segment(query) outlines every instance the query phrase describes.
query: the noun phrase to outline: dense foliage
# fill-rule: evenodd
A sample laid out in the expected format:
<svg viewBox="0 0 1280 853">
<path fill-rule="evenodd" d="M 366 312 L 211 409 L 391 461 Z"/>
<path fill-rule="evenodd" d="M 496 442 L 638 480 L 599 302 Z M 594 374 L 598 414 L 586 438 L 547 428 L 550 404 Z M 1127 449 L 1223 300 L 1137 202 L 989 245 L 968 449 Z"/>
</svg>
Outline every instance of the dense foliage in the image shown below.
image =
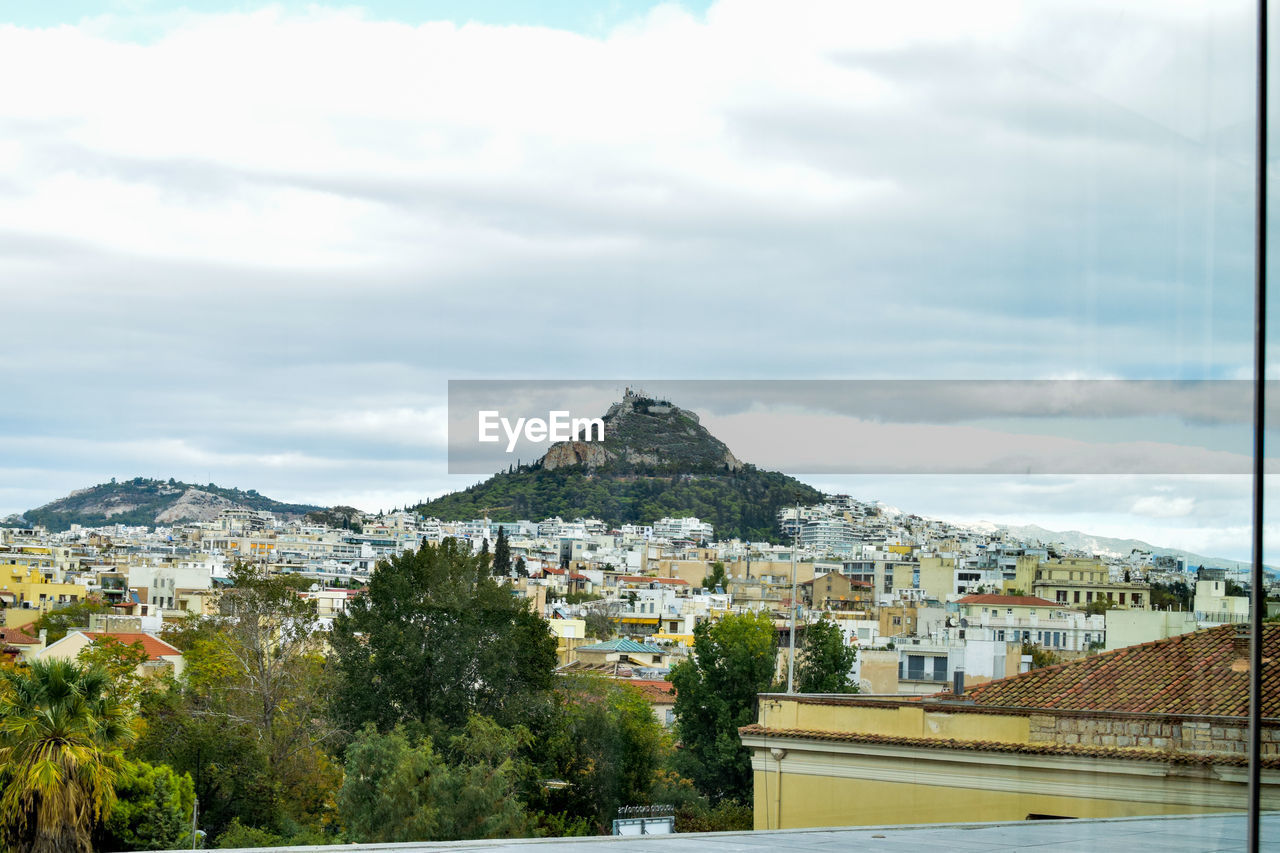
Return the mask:
<svg viewBox="0 0 1280 853">
<path fill-rule="evenodd" d="M 95 848 L 106 850 L 160 850 L 190 847 L 195 792 L 191 778 L 185 774 L 178 774 L 166 765 L 155 766 L 139 761 L 125 761 L 115 785 L 116 801 L 97 833 Z"/>
<path fill-rule="evenodd" d="M 347 750 L 347 772 L 337 799 L 339 814 L 346 826 L 349 840 L 357 842 L 394 842 L 516 837 L 526 834 L 529 819 L 517 791 L 520 773 L 517 751 L 524 731 L 518 728 L 509 732 L 483 717 L 472 717 L 461 733 L 450 739 L 454 760 L 434 749 L 431 737 L 410 738 L 400 726 L 383 735 L 371 724 L 366 726 Z"/>
<path fill-rule="evenodd" d="M 0 844 L 15 853 L 90 853 L 92 831 L 111 810 L 116 800 L 115 785 L 123 767 L 122 749 L 133 739 L 132 710 L 114 695 L 110 676 L 102 668 L 61 660 L 36 660 L 28 668 L 0 670 L 0 824 Z"/>
<path fill-rule="evenodd" d="M 713 525 L 718 538 L 782 541 L 783 537 L 777 523 L 777 512 L 786 506 L 816 504 L 823 498 L 819 491 L 786 475 L 745 466 L 739 470 L 707 475 L 616 475 L 606 472 L 589 473 L 581 467 L 552 469 L 528 468 L 498 474 L 479 484 L 421 505 L 415 509 L 425 515 L 453 519 L 477 518 L 485 515 L 496 521 L 537 520 L 558 515 L 564 518 L 597 517 L 612 526 L 650 523 L 662 517 L 695 516 Z"/>
<path fill-rule="evenodd" d="M 824 618 L 806 627 L 804 642 L 795 667 L 795 688 L 797 692 L 834 694 L 858 692 L 857 685 L 852 682 L 851 671 L 857 656 L 857 648 L 846 643 L 838 626 L 831 620 Z"/>
<path fill-rule="evenodd" d="M 235 587 L 224 594 L 218 616 L 195 618 L 166 634 L 183 652 L 187 667 L 182 679 L 143 696 L 143 713 L 148 725 L 135 753 L 146 761 L 168 765 L 191 776 L 200 802 L 201 826 L 215 837 L 231 830 L 234 822 L 292 839 L 305 827 L 321 824 L 329 809 L 327 797 L 341 773 L 325 747 L 336 741 L 338 729 L 329 719 L 329 700 L 332 690 L 331 671 L 323 657 L 313 604 L 298 597 L 298 580 L 287 576 L 268 576 L 252 567 L 236 566 L 231 573 Z"/>
<path fill-rule="evenodd" d="M 340 719 L 353 728 L 371 722 L 384 732 L 399 724 L 420 726 L 414 733 L 436 729 L 459 730 L 473 713 L 488 716 L 504 725 L 525 721 L 545 703 L 552 686 L 556 644 L 544 620 L 530 610 L 526 602 L 491 577 L 487 557 L 471 554 L 468 545 L 449 538 L 438 546 L 426 542 L 421 549 L 394 557 L 373 574 L 365 594 L 356 598 L 334 622 L 331 641 L 337 676 L 335 708 Z"/>
<path fill-rule="evenodd" d="M 69 629 L 88 625 L 90 614 L 114 613 L 114 608 L 102 599 L 90 596 L 82 600 L 48 611 L 35 620 L 30 627 L 30 633 L 38 636 L 38 631 L 47 630 L 46 642 L 51 644 L 65 637 Z"/>
<path fill-rule="evenodd" d="M 666 747 L 665 735 L 645 698 L 634 687 L 589 675 L 567 680 L 557 693 L 558 711 L 554 723 L 543 742 L 542 757 L 547 771 L 565 782 L 565 786 L 543 792 L 538 804 L 544 811 L 584 817 L 592 832 L 607 833 L 619 806 L 648 803 Z"/>
<path fill-rule="evenodd" d="M 717 623 L 704 622 L 695 627 L 693 655 L 673 668 L 669 677 L 676 689 L 675 713 L 681 746 L 679 767 L 713 803 L 726 798 L 749 802 L 753 789 L 749 753 L 739 739 L 738 728 L 756 722 L 757 695 L 770 687 L 776 668 L 776 636 L 770 616 L 762 613 L 729 614 Z"/>
<path fill-rule="evenodd" d="M 662 803 L 676 806 L 677 826 L 690 830 L 749 828 L 751 811 L 719 794 L 707 797 L 679 769 L 677 752 L 645 696 L 632 685 L 597 676 L 555 676 L 555 642 L 545 622 L 492 576 L 489 558 L 451 540 L 384 562 L 327 636 L 299 579 L 237 565 L 215 615 L 190 617 L 165 629 L 165 638 L 184 652 L 181 675 L 156 676 L 141 646 L 99 641 L 82 652 L 82 661 L 5 670 L 0 683 L 0 815 L 5 853 L 164 849 L 188 847 L 195 803 L 204 846 L 233 847 L 607 833 L 620 806 Z M 731 645 L 759 640 L 735 616 L 716 638 Z M 739 687 L 754 678 L 752 664 L 727 676 Z M 40 762 L 54 761 L 61 770 L 53 783 Z M 703 642 L 701 661 L 714 657 Z"/>
</svg>

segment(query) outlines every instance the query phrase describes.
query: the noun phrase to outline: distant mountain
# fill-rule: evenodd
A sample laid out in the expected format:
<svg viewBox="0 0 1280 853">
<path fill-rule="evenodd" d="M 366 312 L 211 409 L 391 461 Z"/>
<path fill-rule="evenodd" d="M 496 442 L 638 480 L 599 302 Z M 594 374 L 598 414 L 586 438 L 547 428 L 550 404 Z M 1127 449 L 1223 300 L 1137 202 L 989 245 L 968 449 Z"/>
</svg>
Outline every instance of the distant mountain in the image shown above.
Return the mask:
<svg viewBox="0 0 1280 853">
<path fill-rule="evenodd" d="M 114 481 L 75 491 L 65 497 L 26 512 L 8 521 L 43 526 L 52 531 L 65 531 L 75 524 L 90 527 L 117 524 L 154 526 L 213 520 L 224 510 L 235 508 L 270 511 L 284 516 L 300 516 L 323 508 L 317 506 L 276 502 L 251 490 L 218 487 L 214 484 L 197 485 L 171 480 L 166 481 L 137 478 L 121 482 Z"/>
<path fill-rule="evenodd" d="M 554 444 L 538 462 L 493 477 L 463 491 L 448 494 L 415 508 L 425 515 L 454 520 L 486 516 L 496 521 L 537 520 L 549 517 L 596 517 L 613 526 L 650 523 L 663 516 L 695 516 L 714 525 L 716 538 L 781 539 L 777 510 L 794 504 L 811 505 L 822 501 L 821 492 L 785 474 L 760 470 L 739 460 L 699 422 L 698 416 L 669 402 L 629 392 L 602 417 L 605 427 L 603 441 L 570 441 Z"/>
<path fill-rule="evenodd" d="M 1141 540 L 1116 538 L 1093 535 L 1079 531 L 1052 531 L 1036 525 L 1010 525 L 984 522 L 970 527 L 988 532 L 1000 529 L 1021 540 L 1046 546 L 1057 544 L 1069 549 L 1117 557 L 1125 556 L 1135 550 L 1183 558 L 1189 568 L 1201 566 L 1234 570 L 1248 570 L 1252 565 L 1247 562 L 1206 556 L 1183 550 L 1154 545 Z"/>
</svg>

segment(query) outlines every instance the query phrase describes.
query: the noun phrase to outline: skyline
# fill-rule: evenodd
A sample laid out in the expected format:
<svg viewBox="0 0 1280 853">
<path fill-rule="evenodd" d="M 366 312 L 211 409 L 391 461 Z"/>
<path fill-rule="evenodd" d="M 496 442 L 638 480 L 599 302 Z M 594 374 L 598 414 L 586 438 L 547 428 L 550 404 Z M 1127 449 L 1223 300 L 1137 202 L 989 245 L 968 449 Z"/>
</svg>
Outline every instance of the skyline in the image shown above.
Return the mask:
<svg viewBox="0 0 1280 853">
<path fill-rule="evenodd" d="M 537 4 L 342 6 L 120 3 L 88 18 L 77 3 L 10 11 L 0 31 L 0 70 L 25 82 L 0 100 L 0 280 L 9 319 L 0 352 L 8 393 L 0 421 L 0 517 L 113 477 L 151 476 L 253 488 L 278 499 L 379 509 L 432 496 L 475 481 L 445 473 L 446 381 L 470 378 L 596 375 L 750 379 L 793 378 L 1249 378 L 1252 281 L 1252 26 L 1245 4 L 984 4 L 895 10 L 864 4 L 725 1 L 707 4 Z M 1247 558 L 1248 484 L 1235 480 L 833 478 L 803 479 L 938 517 L 968 517 L 1119 535 L 1236 559 Z"/>
</svg>

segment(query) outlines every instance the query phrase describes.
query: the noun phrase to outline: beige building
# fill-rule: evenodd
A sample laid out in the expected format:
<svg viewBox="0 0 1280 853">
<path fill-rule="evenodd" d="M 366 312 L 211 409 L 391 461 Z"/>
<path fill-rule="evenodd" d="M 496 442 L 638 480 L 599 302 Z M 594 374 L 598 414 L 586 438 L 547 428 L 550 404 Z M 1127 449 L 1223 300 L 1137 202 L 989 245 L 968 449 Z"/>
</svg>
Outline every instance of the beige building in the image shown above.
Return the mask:
<svg viewBox="0 0 1280 853">
<path fill-rule="evenodd" d="M 1146 611 L 1122 609 L 1112 609 L 1105 612 L 1106 635 L 1105 646 L 1107 651 L 1169 638 L 1197 630 L 1200 626 L 1192 612 L 1182 611 Z"/>
<path fill-rule="evenodd" d="M 758 722 L 739 731 L 752 756 L 756 829 L 1127 816 L 1244 811 L 1247 790 L 1248 638 L 1225 626 L 1040 669 L 977 686 L 960 697 L 882 698 L 761 695 Z M 1262 808 L 1280 809 L 1280 682 L 1264 686 Z M 1280 623 L 1265 626 L 1264 655 L 1280 658 Z"/>
<path fill-rule="evenodd" d="M 1046 560 L 1025 556 L 1018 559 L 1015 572 L 1015 580 L 1004 582 L 1005 593 L 1014 589 L 1052 601 L 1060 605 L 1082 608 L 1097 601 L 1108 601 L 1110 606 L 1142 610 L 1151 609 L 1150 588 L 1146 583 L 1111 581 L 1109 568 L 1098 558 L 1065 557 Z"/>
<path fill-rule="evenodd" d="M 39 658 L 55 660 L 76 660 L 86 648 L 105 639 L 113 639 L 127 646 L 139 643 L 147 654 L 147 660 L 138 666 L 137 675 L 152 676 L 168 672 L 175 676 L 181 675 L 184 667 L 184 660 L 180 650 L 155 636 L 144 632 L 71 631 L 63 638 L 51 644 L 39 654 Z"/>
</svg>

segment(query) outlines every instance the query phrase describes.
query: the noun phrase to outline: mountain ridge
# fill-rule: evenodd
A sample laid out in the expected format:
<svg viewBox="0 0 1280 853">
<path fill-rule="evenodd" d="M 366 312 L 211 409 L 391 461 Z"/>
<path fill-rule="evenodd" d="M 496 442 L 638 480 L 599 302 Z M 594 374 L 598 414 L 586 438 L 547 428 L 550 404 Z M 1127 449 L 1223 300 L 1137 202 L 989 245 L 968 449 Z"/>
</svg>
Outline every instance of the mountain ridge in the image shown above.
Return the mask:
<svg viewBox="0 0 1280 853">
<path fill-rule="evenodd" d="M 75 523 L 88 528 L 120 523 L 133 526 L 157 526 L 214 520 L 225 509 L 264 510 L 290 517 L 324 509 L 320 506 L 279 502 L 266 497 L 253 490 L 220 487 L 215 484 L 197 485 L 170 479 L 166 481 L 137 477 L 130 480 L 109 482 L 74 490 L 65 496 L 6 520 L 33 526 L 42 526 L 53 532 L 66 531 Z"/>
</svg>

